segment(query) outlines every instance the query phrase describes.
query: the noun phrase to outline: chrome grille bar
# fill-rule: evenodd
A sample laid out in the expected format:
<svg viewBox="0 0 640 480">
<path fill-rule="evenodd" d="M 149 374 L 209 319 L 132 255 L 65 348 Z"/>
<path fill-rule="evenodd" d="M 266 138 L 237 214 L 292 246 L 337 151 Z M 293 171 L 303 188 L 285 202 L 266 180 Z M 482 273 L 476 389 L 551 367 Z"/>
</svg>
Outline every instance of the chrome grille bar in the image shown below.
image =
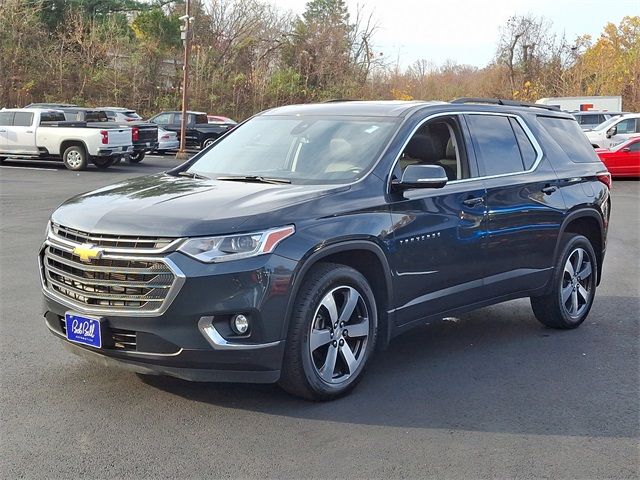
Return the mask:
<svg viewBox="0 0 640 480">
<path fill-rule="evenodd" d="M 82 262 L 73 252 L 74 246 L 81 245 L 67 240 L 58 244 L 55 235 L 50 235 L 41 252 L 40 258 L 43 286 L 45 294 L 80 312 L 113 314 L 120 313 L 147 316 L 163 312 L 171 302 L 184 282 L 184 276 L 170 260 L 160 257 L 124 255 L 104 253 L 100 258 L 92 259 L 90 263 Z M 124 344 L 130 340 L 122 338 Z M 104 252 L 111 251 L 104 247 Z"/>
</svg>

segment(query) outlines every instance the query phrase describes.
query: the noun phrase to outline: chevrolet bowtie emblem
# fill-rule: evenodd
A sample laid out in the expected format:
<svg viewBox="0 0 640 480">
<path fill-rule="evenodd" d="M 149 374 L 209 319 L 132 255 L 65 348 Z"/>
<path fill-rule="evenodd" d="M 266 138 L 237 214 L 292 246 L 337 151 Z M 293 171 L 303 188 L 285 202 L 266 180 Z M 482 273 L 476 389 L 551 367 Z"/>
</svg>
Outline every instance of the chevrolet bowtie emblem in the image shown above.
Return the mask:
<svg viewBox="0 0 640 480">
<path fill-rule="evenodd" d="M 91 244 L 84 244 L 74 247 L 73 254 L 79 257 L 82 262 L 89 263 L 94 259 L 99 259 L 102 257 L 103 251 L 102 249 L 98 248 Z"/>
</svg>

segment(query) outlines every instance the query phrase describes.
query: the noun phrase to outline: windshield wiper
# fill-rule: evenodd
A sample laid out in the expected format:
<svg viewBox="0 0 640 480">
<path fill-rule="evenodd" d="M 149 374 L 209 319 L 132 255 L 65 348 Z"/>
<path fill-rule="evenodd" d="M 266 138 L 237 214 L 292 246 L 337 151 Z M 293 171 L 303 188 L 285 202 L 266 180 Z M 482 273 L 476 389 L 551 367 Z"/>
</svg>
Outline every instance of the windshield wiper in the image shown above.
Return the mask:
<svg viewBox="0 0 640 480">
<path fill-rule="evenodd" d="M 194 172 L 182 171 L 177 174 L 179 176 L 187 177 L 195 179 L 200 179 L 211 180 L 211 178 L 201 174 Z"/>
<path fill-rule="evenodd" d="M 292 182 L 287 179 L 277 178 L 273 178 L 261 176 L 221 176 L 216 178 L 216 180 L 227 181 L 231 181 L 250 182 L 255 183 L 278 184 L 289 184 Z"/>
</svg>

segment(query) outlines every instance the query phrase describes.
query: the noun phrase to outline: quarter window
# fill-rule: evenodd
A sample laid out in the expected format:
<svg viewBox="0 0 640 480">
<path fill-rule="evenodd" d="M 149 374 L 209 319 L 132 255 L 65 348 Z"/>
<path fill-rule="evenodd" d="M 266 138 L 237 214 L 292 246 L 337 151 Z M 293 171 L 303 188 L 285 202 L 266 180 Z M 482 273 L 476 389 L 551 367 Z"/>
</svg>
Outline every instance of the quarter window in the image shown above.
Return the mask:
<svg viewBox="0 0 640 480">
<path fill-rule="evenodd" d="M 160 114 L 153 119 L 153 123 L 160 125 L 165 125 L 169 124 L 170 114 Z"/>
<path fill-rule="evenodd" d="M 580 128 L 574 120 L 557 117 L 538 116 L 539 122 L 555 141 L 571 161 L 576 162 L 597 162 L 598 158 L 593 148 Z"/>
<path fill-rule="evenodd" d="M 497 115 L 468 115 L 467 118 L 480 169 L 482 175 L 488 176 L 521 172 L 525 170 L 523 160 L 515 133 L 511 125 L 509 117 Z"/>
</svg>

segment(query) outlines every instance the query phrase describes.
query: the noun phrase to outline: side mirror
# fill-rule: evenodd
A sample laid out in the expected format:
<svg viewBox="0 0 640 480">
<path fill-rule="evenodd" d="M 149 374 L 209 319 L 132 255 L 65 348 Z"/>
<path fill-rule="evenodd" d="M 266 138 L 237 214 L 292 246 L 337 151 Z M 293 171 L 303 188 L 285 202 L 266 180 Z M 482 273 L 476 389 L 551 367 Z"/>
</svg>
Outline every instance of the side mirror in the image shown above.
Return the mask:
<svg viewBox="0 0 640 480">
<path fill-rule="evenodd" d="M 443 167 L 439 165 L 408 165 L 404 171 L 401 180 L 394 180 L 393 185 L 397 188 L 401 190 L 425 188 L 441 188 L 445 186 L 448 180 L 446 173 Z"/>
<path fill-rule="evenodd" d="M 610 138 L 617 134 L 617 128 L 618 127 L 614 126 L 607 130 L 606 135 L 607 138 Z"/>
</svg>

